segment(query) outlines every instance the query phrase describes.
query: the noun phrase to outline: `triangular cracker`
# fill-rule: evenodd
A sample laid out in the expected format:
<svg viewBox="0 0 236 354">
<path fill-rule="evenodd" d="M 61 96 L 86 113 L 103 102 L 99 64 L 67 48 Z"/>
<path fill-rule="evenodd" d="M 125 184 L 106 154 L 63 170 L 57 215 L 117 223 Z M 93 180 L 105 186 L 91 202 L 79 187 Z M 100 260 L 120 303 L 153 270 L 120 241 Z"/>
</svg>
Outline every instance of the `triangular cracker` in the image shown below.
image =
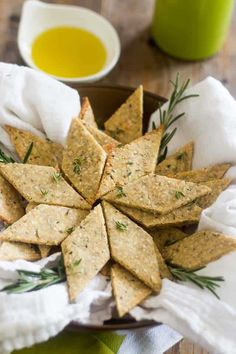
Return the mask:
<svg viewBox="0 0 236 354">
<path fill-rule="evenodd" d="M 152 293 L 152 290 L 148 287 L 145 284 L 135 277 L 128 271 L 122 267 L 118 264 L 114 264 L 111 269 L 111 273 L 112 285 L 114 295 L 116 303 L 117 310 L 120 318 L 121 317 L 128 313 L 132 309 L 140 303 L 148 296 Z"/>
<path fill-rule="evenodd" d="M 0 261 L 12 261 L 16 260 L 21 259 L 29 261 L 36 261 L 40 259 L 40 255 L 35 246 L 28 244 L 21 243 L 15 242 L 6 242 L 8 241 L 4 242 L 0 245 Z"/>
<path fill-rule="evenodd" d="M 65 266 L 69 291 L 70 300 L 72 301 L 76 299 L 77 295 L 83 290 L 88 283 L 102 268 L 106 264 L 110 257 L 110 255 L 104 218 L 101 206 L 99 205 L 94 208 L 86 218 L 62 244 L 62 250 Z"/>
<path fill-rule="evenodd" d="M 42 204 L 46 204 L 59 205 L 84 209 L 90 209 L 91 207 L 63 178 L 55 168 L 47 166 L 41 166 L 25 164 L 9 163 L 9 164 L 0 164 L 0 172 L 15 188 L 27 201 Z"/>
<path fill-rule="evenodd" d="M 61 166 L 62 162 L 63 154 L 64 147 L 60 144 L 49 140 L 47 140 L 50 145 L 52 152 L 56 158 L 59 166 Z"/>
<path fill-rule="evenodd" d="M 227 171 L 231 166 L 231 165 L 226 163 L 224 164 L 218 164 L 210 167 L 189 171 L 177 173 L 174 178 L 175 178 L 191 182 L 198 183 L 206 182 L 211 180 L 218 179 L 222 178 Z"/>
<path fill-rule="evenodd" d="M 98 196 L 100 197 L 115 188 L 116 184 L 120 186 L 130 182 L 144 175 L 154 172 L 159 151 L 163 131 L 163 127 L 160 128 L 149 133 L 122 147 L 114 149 L 108 156 L 100 186 Z"/>
<path fill-rule="evenodd" d="M 118 187 L 103 197 L 103 199 L 119 204 L 139 209 L 162 214 L 166 214 L 177 208 L 181 207 L 210 192 L 211 190 L 206 186 L 162 176 L 150 174 L 146 176 L 142 177 L 135 181 L 125 185 L 122 187 Z"/>
<path fill-rule="evenodd" d="M 189 235 L 180 230 L 176 228 L 167 228 L 165 229 L 159 229 L 149 230 L 150 235 L 152 236 L 156 245 L 160 251 L 161 252 L 166 247 L 188 236 Z"/>
<path fill-rule="evenodd" d="M 199 221 L 202 210 L 196 203 L 190 203 L 192 204 L 185 205 L 179 208 L 175 209 L 169 213 L 162 215 L 149 212 L 138 209 L 116 204 L 115 205 L 118 209 L 127 215 L 132 219 L 147 228 L 160 228 L 174 226 L 178 226 L 195 224 Z"/>
<path fill-rule="evenodd" d="M 161 163 L 157 165 L 155 172 L 157 174 L 172 177 L 177 173 L 191 170 L 192 168 L 193 149 L 194 145 L 193 142 L 191 142 L 177 150 L 174 154 L 168 157 L 163 161 Z"/>
<path fill-rule="evenodd" d="M 4 128 L 10 136 L 11 141 L 14 146 L 19 157 L 22 162 L 32 142 L 33 146 L 31 152 L 27 161 L 28 164 L 40 165 L 56 167 L 58 166 L 58 162 L 50 143 L 45 139 L 37 136 L 31 132 L 6 125 Z"/>
<path fill-rule="evenodd" d="M 0 177 L 0 220 L 7 224 L 11 224 L 13 223 L 24 215 L 24 209 L 22 205 L 20 196 L 16 190 L 9 184 L 7 180 L 5 180 L 1 175 Z"/>
<path fill-rule="evenodd" d="M 90 125 L 91 127 L 98 128 L 94 115 L 92 108 L 89 101 L 88 97 L 83 97 L 82 102 L 79 118 L 87 125 Z"/>
<path fill-rule="evenodd" d="M 74 227 L 78 226 L 88 213 L 86 210 L 74 209 L 63 207 L 40 204 L 16 222 L 10 226 L 0 234 L 0 240 L 29 243 L 41 245 L 58 245 L 72 232 Z"/>
<path fill-rule="evenodd" d="M 98 143 L 98 144 L 102 146 L 104 150 L 108 153 L 109 151 L 107 148 L 107 146 L 111 147 L 112 146 L 114 148 L 121 144 L 116 140 L 111 137 L 102 131 L 89 125 L 85 126 L 88 130 L 93 136 Z"/>
<path fill-rule="evenodd" d="M 236 251 L 236 240 L 229 236 L 226 236 L 220 233 L 215 232 L 208 230 L 204 231 L 201 231 L 183 239 L 164 249 L 162 254 L 166 261 L 167 262 L 175 266 L 189 270 L 193 270 L 198 269 L 205 266 L 209 263 L 218 259 L 229 252 Z"/>
<path fill-rule="evenodd" d="M 213 191 L 205 196 L 198 198 L 197 203 L 202 209 L 208 208 L 208 207 L 214 203 L 223 190 L 225 190 L 231 182 L 233 180 L 229 178 L 225 178 L 221 179 L 218 179 L 209 181 L 204 183 L 204 185 L 208 186 Z"/>
<path fill-rule="evenodd" d="M 73 119 L 67 140 L 67 146 L 63 154 L 63 159 L 62 168 L 65 174 L 77 190 L 89 203 L 93 204 L 96 198 L 96 196 L 100 183 L 107 155 L 103 149 L 89 132 L 84 125 L 79 119 Z"/>
<path fill-rule="evenodd" d="M 151 236 L 127 217 L 108 203 L 103 202 L 103 206 L 106 223 L 112 258 L 121 265 L 128 270 L 135 276 L 155 291 L 159 292 L 161 287 L 161 281 L 159 271 L 154 242 Z"/>
<path fill-rule="evenodd" d="M 128 99 L 118 109 L 105 123 L 105 129 L 106 133 L 122 143 L 125 144 L 129 143 L 142 135 L 143 106 L 143 88 L 141 84 Z"/>
</svg>

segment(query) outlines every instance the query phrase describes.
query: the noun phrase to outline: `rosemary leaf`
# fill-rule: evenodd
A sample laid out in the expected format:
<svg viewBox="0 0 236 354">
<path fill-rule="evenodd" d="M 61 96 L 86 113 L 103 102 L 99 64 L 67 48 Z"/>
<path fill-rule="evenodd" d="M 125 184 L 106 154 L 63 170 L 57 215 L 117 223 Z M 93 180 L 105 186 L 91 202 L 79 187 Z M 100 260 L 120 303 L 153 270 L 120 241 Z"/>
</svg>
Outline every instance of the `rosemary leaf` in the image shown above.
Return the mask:
<svg viewBox="0 0 236 354">
<path fill-rule="evenodd" d="M 0 149 L 0 163 L 14 163 L 15 161 L 12 157 L 8 156 Z"/>
<path fill-rule="evenodd" d="M 175 195 L 176 199 L 180 199 L 180 198 L 185 196 L 184 193 L 183 193 L 180 191 L 175 191 Z"/>
<path fill-rule="evenodd" d="M 115 221 L 117 222 L 114 224 L 116 224 L 116 228 L 121 231 L 125 231 L 127 229 L 127 225 L 119 221 Z"/>
<path fill-rule="evenodd" d="M 82 158 L 77 158 L 75 159 L 74 160 L 73 164 L 74 166 L 73 171 L 77 174 L 79 175 L 81 172 Z"/>
<path fill-rule="evenodd" d="M 48 190 L 40 189 L 41 194 L 44 196 L 45 196 L 50 192 Z"/>
<path fill-rule="evenodd" d="M 126 196 L 125 192 L 124 192 L 122 187 L 121 186 L 117 186 L 119 187 L 116 187 L 117 192 L 116 196 L 119 198 L 124 197 Z"/>
<path fill-rule="evenodd" d="M 23 163 L 26 164 L 32 152 L 33 146 L 33 144 L 35 143 L 31 142 L 27 151 L 23 159 Z"/>
<path fill-rule="evenodd" d="M 168 267 L 174 278 L 178 281 L 184 281 L 182 282 L 188 281 L 193 283 L 202 289 L 207 289 L 219 299 L 219 297 L 216 292 L 216 288 L 220 287 L 220 284 L 217 282 L 222 282 L 225 280 L 222 276 L 218 276 L 214 277 L 201 275 L 197 274 L 196 272 L 206 267 L 204 267 L 190 271 L 182 268 L 175 267 L 172 265 L 168 265 Z"/>
<path fill-rule="evenodd" d="M 75 227 L 71 227 L 67 229 L 66 232 L 69 236 L 75 229 Z"/>
<path fill-rule="evenodd" d="M 59 183 L 62 177 L 62 174 L 60 172 L 56 172 L 54 173 L 53 173 L 52 177 L 55 182 L 58 183 Z"/>
</svg>

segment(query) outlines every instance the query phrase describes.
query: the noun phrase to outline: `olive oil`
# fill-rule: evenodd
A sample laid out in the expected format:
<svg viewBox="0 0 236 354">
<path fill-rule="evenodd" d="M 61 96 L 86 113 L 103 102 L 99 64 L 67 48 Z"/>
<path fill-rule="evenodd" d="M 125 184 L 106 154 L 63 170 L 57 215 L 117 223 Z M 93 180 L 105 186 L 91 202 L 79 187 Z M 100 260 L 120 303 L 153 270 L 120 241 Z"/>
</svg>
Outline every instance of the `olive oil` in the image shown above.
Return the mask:
<svg viewBox="0 0 236 354">
<path fill-rule="evenodd" d="M 36 66 L 40 69 L 49 74 L 65 78 L 74 78 L 83 77 L 95 74 L 103 68 L 105 64 L 107 55 L 105 47 L 101 40 L 97 36 L 90 32 L 81 28 L 71 27 L 65 27 L 67 26 L 53 28 L 41 33 L 34 41 L 32 45 L 32 58 Z"/>
</svg>

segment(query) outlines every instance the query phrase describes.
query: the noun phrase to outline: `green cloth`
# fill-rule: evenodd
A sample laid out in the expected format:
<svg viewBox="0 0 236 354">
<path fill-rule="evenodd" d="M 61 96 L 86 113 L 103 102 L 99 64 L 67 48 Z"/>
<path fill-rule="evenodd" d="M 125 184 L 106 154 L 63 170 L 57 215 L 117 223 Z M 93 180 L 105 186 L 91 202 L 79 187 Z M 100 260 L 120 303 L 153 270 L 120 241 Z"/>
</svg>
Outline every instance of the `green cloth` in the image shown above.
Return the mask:
<svg viewBox="0 0 236 354">
<path fill-rule="evenodd" d="M 101 333 L 80 333 L 63 331 L 62 333 L 46 342 L 38 344 L 30 348 L 23 349 L 18 351 L 14 351 L 14 354 L 116 354 L 118 351 L 123 341 L 125 336 L 121 336 L 111 332 Z"/>
</svg>

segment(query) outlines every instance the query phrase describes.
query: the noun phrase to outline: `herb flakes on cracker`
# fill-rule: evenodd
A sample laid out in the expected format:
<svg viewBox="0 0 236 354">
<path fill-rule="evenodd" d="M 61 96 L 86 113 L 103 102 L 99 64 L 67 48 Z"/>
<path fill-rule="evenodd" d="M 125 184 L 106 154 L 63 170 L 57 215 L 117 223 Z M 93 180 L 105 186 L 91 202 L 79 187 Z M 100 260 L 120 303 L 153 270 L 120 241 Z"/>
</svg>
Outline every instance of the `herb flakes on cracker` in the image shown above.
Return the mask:
<svg viewBox="0 0 236 354">
<path fill-rule="evenodd" d="M 143 88 L 141 84 L 126 101 L 118 109 L 105 123 L 105 132 L 109 135 L 123 144 L 127 144 L 141 136 L 142 136 L 143 111 Z"/>
<path fill-rule="evenodd" d="M 112 285 L 114 295 L 116 303 L 117 310 L 120 318 L 126 314 L 137 305 L 140 303 L 148 296 L 152 293 L 152 290 L 148 287 L 142 282 L 125 269 L 118 264 L 114 264 L 111 269 L 111 273 Z"/>
<path fill-rule="evenodd" d="M 70 300 L 74 301 L 79 293 L 83 290 L 90 280 L 102 269 L 109 259 L 110 255 L 105 224 L 104 218 L 101 206 L 100 204 L 93 209 L 80 225 L 66 239 L 62 244 L 62 251 L 64 259 L 68 285 Z"/>
<path fill-rule="evenodd" d="M 222 178 L 231 166 L 231 165 L 226 163 L 224 164 L 219 164 L 209 167 L 194 170 L 183 172 L 178 173 L 173 177 L 175 178 L 191 182 L 198 183 L 206 182 L 211 180 L 218 179 Z"/>
</svg>

